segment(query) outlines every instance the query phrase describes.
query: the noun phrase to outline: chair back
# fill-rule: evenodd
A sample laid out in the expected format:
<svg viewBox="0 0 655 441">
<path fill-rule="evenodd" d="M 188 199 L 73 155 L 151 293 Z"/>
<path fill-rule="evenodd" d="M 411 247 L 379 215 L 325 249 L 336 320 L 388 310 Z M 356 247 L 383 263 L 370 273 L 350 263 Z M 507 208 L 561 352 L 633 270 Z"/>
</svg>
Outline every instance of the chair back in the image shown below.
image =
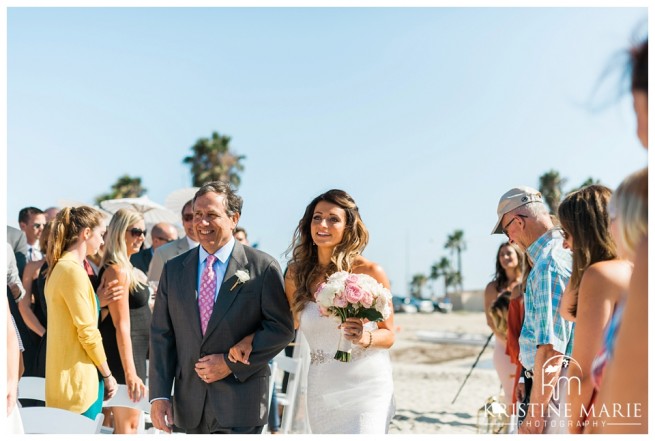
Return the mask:
<svg viewBox="0 0 655 441">
<path fill-rule="evenodd" d="M 279 393 L 277 397 L 279 404 L 283 406 L 283 411 L 281 419 L 280 433 L 290 433 L 294 415 L 294 410 L 299 390 L 301 373 L 302 369 L 302 364 L 300 359 L 286 356 L 282 351 L 273 360 L 276 366 L 276 373 L 280 371 L 289 373 L 289 378 L 285 393 Z"/>
<path fill-rule="evenodd" d="M 141 411 L 137 429 L 137 433 L 149 433 L 146 429 L 146 420 L 150 413 L 151 407 L 148 397 L 147 390 L 145 395 L 137 402 L 133 402 L 129 397 L 128 389 L 126 385 L 119 384 L 116 394 L 109 400 L 103 402 L 103 407 L 122 407 L 136 409 Z"/>
<path fill-rule="evenodd" d="M 20 413 L 25 433 L 28 434 L 99 434 L 101 430 L 104 415 L 100 412 L 94 421 L 82 415 L 58 408 L 48 407 L 29 407 L 20 409 Z"/>
<path fill-rule="evenodd" d="M 18 399 L 26 399 L 39 400 L 45 402 L 45 378 L 39 377 L 28 377 L 23 377 L 19 380 L 18 389 Z"/>
</svg>

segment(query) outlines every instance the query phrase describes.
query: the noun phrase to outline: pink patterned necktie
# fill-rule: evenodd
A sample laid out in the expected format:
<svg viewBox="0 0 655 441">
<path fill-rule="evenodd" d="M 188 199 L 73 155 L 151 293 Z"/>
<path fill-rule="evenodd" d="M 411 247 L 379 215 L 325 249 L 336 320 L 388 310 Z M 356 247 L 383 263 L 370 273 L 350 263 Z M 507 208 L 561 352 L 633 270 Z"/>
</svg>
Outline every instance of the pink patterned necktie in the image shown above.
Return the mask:
<svg viewBox="0 0 655 441">
<path fill-rule="evenodd" d="M 199 307 L 202 335 L 204 336 L 210 318 L 213 310 L 214 302 L 214 298 L 216 290 L 216 276 L 213 265 L 216 260 L 216 256 L 209 254 L 206 260 L 206 266 L 202 274 L 199 297 Z"/>
</svg>

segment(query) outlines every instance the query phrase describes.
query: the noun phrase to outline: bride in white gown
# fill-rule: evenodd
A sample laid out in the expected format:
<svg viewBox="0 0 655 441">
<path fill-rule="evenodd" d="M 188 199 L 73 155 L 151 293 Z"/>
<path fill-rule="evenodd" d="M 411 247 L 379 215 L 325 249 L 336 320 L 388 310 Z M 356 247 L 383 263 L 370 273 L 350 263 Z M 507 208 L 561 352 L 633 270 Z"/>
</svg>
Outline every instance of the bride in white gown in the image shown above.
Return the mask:
<svg viewBox="0 0 655 441">
<path fill-rule="evenodd" d="M 368 234 L 354 201 L 348 194 L 340 190 L 331 190 L 314 199 L 307 208 L 296 230 L 291 248 L 291 258 L 285 280 L 286 291 L 297 325 L 309 344 L 310 360 L 307 382 L 307 410 L 312 433 L 383 434 L 387 432 L 394 409 L 392 372 L 388 349 L 394 343 L 393 314 L 385 321 L 376 323 L 363 323 L 361 319 L 351 318 L 341 325 L 331 318 L 321 316 L 313 297 L 317 288 L 332 273 L 343 270 L 356 274 L 367 274 L 389 289 L 389 282 L 382 268 L 360 255 L 368 241 Z M 333 359 L 343 331 L 344 337 L 353 343 L 352 362 L 341 362 Z"/>
</svg>

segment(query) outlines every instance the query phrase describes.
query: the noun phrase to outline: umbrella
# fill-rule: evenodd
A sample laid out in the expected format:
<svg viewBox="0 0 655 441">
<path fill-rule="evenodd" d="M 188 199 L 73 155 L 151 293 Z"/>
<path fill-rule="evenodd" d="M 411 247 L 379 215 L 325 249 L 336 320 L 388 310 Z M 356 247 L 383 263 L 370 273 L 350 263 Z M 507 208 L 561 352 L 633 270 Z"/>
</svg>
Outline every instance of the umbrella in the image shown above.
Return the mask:
<svg viewBox="0 0 655 441">
<path fill-rule="evenodd" d="M 182 209 L 185 204 L 194 197 L 199 187 L 189 187 L 176 190 L 169 194 L 165 199 L 164 205 L 169 209 L 177 214 L 178 214 L 178 219 L 181 215 Z"/>
<path fill-rule="evenodd" d="M 103 209 L 113 214 L 122 208 L 129 208 L 141 213 L 144 217 L 145 224 L 152 225 L 161 222 L 167 222 L 173 224 L 179 221 L 179 215 L 165 207 L 151 200 L 146 196 L 135 198 L 124 198 L 101 201 L 100 205 Z"/>
</svg>

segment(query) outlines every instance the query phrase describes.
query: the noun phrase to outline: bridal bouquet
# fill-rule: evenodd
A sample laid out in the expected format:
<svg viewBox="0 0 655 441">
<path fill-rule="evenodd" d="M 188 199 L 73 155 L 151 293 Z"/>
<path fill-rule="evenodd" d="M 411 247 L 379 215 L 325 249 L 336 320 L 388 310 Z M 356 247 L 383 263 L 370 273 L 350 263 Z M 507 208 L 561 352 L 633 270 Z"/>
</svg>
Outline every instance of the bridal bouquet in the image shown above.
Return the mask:
<svg viewBox="0 0 655 441">
<path fill-rule="evenodd" d="M 348 318 L 352 317 L 364 319 L 374 322 L 386 320 L 390 315 L 391 311 L 390 306 L 391 292 L 371 277 L 363 274 L 351 274 L 345 271 L 340 271 L 330 275 L 326 282 L 319 286 L 314 296 L 322 316 L 332 316 L 342 324 Z M 342 336 L 339 346 L 334 358 L 343 362 L 351 362 L 351 343 Z"/>
</svg>

